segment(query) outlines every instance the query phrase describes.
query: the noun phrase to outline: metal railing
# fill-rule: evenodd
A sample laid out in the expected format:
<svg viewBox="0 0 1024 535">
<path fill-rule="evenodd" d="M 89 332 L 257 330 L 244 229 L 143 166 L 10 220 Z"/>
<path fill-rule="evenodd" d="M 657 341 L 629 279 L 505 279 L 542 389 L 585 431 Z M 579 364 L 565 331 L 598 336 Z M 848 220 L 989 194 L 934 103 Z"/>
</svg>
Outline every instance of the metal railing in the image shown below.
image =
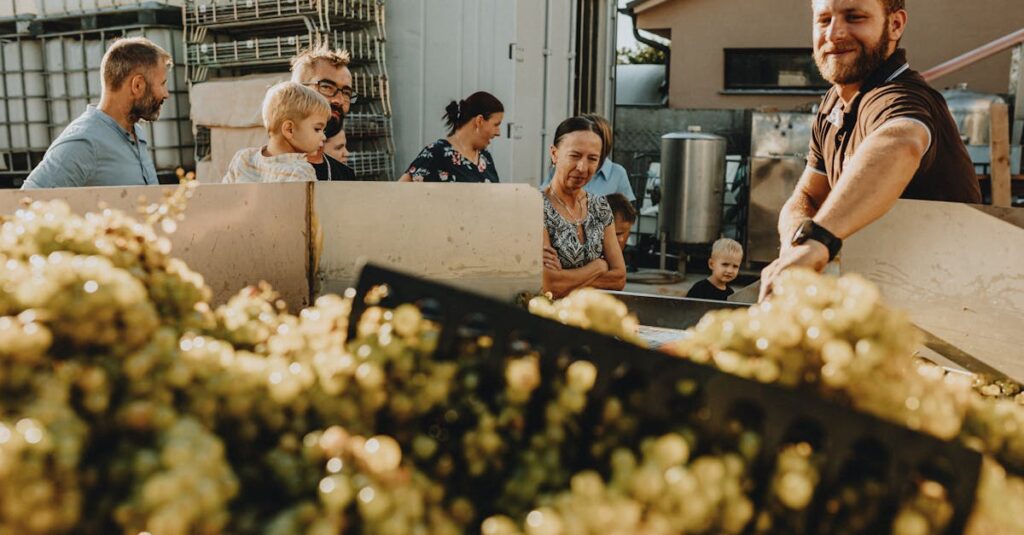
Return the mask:
<svg viewBox="0 0 1024 535">
<path fill-rule="evenodd" d="M 1018 30 L 959 56 L 923 72 L 922 75 L 926 80 L 931 81 L 961 69 L 1018 45 L 1024 44 L 1024 27 Z"/>
</svg>

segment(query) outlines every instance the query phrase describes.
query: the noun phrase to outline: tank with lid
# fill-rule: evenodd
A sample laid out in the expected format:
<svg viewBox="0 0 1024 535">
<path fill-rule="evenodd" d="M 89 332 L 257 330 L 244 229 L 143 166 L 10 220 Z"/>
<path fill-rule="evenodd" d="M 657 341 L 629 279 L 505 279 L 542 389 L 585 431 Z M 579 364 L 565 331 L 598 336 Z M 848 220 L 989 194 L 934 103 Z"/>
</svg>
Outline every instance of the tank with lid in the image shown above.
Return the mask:
<svg viewBox="0 0 1024 535">
<path fill-rule="evenodd" d="M 985 145 L 989 144 L 991 118 L 990 109 L 992 104 L 1005 102 L 999 95 L 977 92 L 969 90 L 967 84 L 960 84 L 942 92 L 951 113 L 966 145 Z"/>
<path fill-rule="evenodd" d="M 720 136 L 697 132 L 679 132 L 662 135 L 661 152 L 661 179 L 662 197 L 659 210 L 659 229 L 667 234 L 667 241 L 684 244 L 705 244 L 713 242 L 720 236 L 726 165 L 726 139 Z"/>
<path fill-rule="evenodd" d="M 991 161 L 990 146 L 991 105 L 995 103 L 1006 103 L 1005 99 L 997 94 L 983 93 L 969 90 L 967 84 L 959 84 L 942 92 L 950 112 L 956 124 L 973 163 L 978 167 L 978 172 L 984 174 L 988 172 L 986 168 Z M 1021 146 L 1012 146 L 1011 151 L 1011 164 L 1013 169 L 1020 169 L 1021 157 Z"/>
</svg>

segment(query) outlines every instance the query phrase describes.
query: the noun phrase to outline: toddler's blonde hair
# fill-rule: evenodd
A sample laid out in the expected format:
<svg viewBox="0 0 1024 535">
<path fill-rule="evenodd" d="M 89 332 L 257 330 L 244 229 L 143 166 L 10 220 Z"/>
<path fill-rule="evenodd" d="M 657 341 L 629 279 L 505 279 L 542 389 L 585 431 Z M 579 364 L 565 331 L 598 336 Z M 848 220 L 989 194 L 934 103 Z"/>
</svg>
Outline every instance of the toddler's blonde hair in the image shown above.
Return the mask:
<svg viewBox="0 0 1024 535">
<path fill-rule="evenodd" d="M 299 122 L 317 113 L 330 119 L 331 109 L 327 99 L 314 90 L 295 82 L 287 81 L 276 84 L 269 89 L 264 99 L 262 107 L 262 116 L 264 125 L 268 133 L 273 135 L 279 133 L 285 121 Z"/>
<path fill-rule="evenodd" d="M 743 248 L 741 244 L 735 240 L 727 238 L 720 238 L 713 243 L 711 253 L 712 258 L 714 258 L 724 254 L 737 255 L 742 258 L 743 254 Z"/>
</svg>

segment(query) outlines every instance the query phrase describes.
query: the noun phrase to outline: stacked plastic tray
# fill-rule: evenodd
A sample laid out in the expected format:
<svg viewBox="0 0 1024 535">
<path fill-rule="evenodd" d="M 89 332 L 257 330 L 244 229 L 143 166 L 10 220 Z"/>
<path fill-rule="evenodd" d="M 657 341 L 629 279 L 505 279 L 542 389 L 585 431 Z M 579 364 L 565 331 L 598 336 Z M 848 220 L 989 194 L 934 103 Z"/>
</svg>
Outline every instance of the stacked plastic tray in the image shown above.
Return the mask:
<svg viewBox="0 0 1024 535">
<path fill-rule="evenodd" d="M 17 187 L 40 161 L 50 144 L 70 122 L 83 113 L 89 104 L 98 104 L 101 92 L 100 62 L 105 51 L 114 39 L 129 36 L 142 36 L 152 40 L 170 53 L 176 65 L 168 77 L 169 99 L 165 102 L 159 119 L 152 123 L 142 122 L 158 175 L 171 178 L 178 167 L 190 169 L 194 166 L 194 143 L 189 118 L 189 106 L 185 72 L 185 53 L 180 0 L 6 0 L 0 2 L 0 103 L 0 187 Z"/>
<path fill-rule="evenodd" d="M 393 149 L 390 96 L 385 56 L 386 37 L 383 0 L 186 0 L 184 8 L 186 35 L 187 77 L 190 82 L 202 82 L 212 79 L 260 73 L 286 72 L 291 59 L 303 49 L 322 43 L 336 49 L 344 49 L 350 51 L 354 88 L 359 97 L 346 120 L 345 129 L 351 154 L 349 163 L 361 180 L 393 180 Z M 197 144 L 196 151 L 201 156 L 208 152 L 207 147 Z"/>
<path fill-rule="evenodd" d="M 426 317 L 442 326 L 434 358 L 449 360 L 465 347 L 477 347 L 473 356 L 491 369 L 479 373 L 481 383 L 503 384 L 503 357 L 537 352 L 543 370 L 552 371 L 580 358 L 592 362 L 599 372 L 588 402 L 599 413 L 609 395 L 625 400 L 643 435 L 656 436 L 684 424 L 693 427 L 709 451 L 735 440 L 737 424 L 757 431 L 762 441 L 752 468 L 756 487 L 752 496 L 763 495 L 774 468 L 775 454 L 786 444 L 809 442 L 823 459 L 820 482 L 808 509 L 810 521 L 801 529 L 786 533 L 824 535 L 836 532 L 833 497 L 843 496 L 851 483 L 867 480 L 877 481 L 881 510 L 866 532 L 887 534 L 897 507 L 922 477 L 940 482 L 946 488 L 954 513 L 945 535 L 960 534 L 973 507 L 979 475 L 980 455 L 956 442 L 946 442 L 876 418 L 822 398 L 814 393 L 761 383 L 727 374 L 718 369 L 642 348 L 623 341 L 535 316 L 520 308 L 371 264 L 363 268 L 355 291 L 350 332 L 370 303 L 390 308 L 407 303 L 417 305 Z M 588 430 L 583 429 L 577 443 L 588 444 Z M 485 347 L 471 344 L 482 337 L 490 341 Z"/>
</svg>

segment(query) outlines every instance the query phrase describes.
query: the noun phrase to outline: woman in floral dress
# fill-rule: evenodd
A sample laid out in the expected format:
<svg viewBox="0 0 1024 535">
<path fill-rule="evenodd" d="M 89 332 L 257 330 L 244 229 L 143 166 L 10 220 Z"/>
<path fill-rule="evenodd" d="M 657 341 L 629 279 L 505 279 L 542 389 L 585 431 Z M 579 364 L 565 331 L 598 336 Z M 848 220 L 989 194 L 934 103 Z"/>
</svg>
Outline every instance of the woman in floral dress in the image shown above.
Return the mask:
<svg viewBox="0 0 1024 535">
<path fill-rule="evenodd" d="M 463 100 L 450 102 L 443 117 L 449 129 L 448 137 L 437 140 L 424 148 L 398 181 L 404 182 L 448 182 L 499 183 L 499 178 L 491 154 L 486 150 L 492 139 L 500 135 L 504 109 L 502 103 L 490 93 L 481 91 L 473 94 Z"/>
</svg>

